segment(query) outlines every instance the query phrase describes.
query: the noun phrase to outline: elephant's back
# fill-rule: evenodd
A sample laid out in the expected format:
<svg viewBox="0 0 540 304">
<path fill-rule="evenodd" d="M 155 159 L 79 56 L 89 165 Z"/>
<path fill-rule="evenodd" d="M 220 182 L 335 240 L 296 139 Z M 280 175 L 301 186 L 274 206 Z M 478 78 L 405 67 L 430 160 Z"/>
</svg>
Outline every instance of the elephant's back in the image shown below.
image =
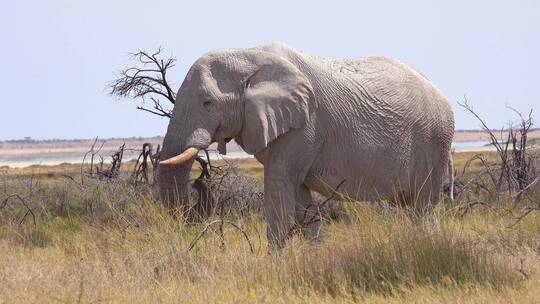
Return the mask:
<svg viewBox="0 0 540 304">
<path fill-rule="evenodd" d="M 408 65 L 398 60 L 392 58 L 379 56 L 373 56 L 364 58 L 351 60 L 339 60 L 333 62 L 333 69 L 339 71 L 342 77 L 352 80 L 361 87 L 365 94 L 376 102 L 385 103 L 397 110 L 402 106 L 430 106 L 435 105 L 445 112 L 452 112 L 447 100 L 440 90 L 426 77 Z"/>
<path fill-rule="evenodd" d="M 453 112 L 446 98 L 442 93 L 429 79 L 401 61 L 386 57 L 375 56 L 360 59 L 336 61 L 335 65 L 339 70 L 341 76 L 354 83 L 361 95 L 359 107 L 361 111 L 370 111 L 392 120 L 396 128 L 402 131 L 410 130 L 416 133 L 416 140 L 428 140 L 439 139 L 446 144 L 450 144 L 453 136 L 454 128 L 454 121 Z M 389 128 L 394 129 L 389 124 Z"/>
</svg>

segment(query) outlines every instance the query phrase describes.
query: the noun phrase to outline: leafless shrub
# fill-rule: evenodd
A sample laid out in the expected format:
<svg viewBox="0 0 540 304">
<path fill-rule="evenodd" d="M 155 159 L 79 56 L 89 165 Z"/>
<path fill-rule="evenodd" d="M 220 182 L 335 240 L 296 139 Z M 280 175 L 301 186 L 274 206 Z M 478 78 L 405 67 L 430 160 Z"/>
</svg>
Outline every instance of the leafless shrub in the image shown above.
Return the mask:
<svg viewBox="0 0 540 304">
<path fill-rule="evenodd" d="M 491 130 L 475 111 L 466 99 L 458 104 L 464 108 L 472 114 L 480 121 L 483 130 L 489 134 L 490 138 L 490 144 L 496 149 L 498 157 L 498 162 L 494 163 L 489 162 L 483 154 L 476 155 L 466 164 L 465 168 L 474 160 L 480 161 L 485 170 L 481 173 L 487 176 L 490 183 L 491 188 L 484 182 L 480 182 L 483 178 L 477 175 L 476 185 L 489 192 L 491 197 L 499 199 L 504 186 L 509 194 L 522 191 L 535 177 L 534 163 L 536 155 L 529 153 L 527 143 L 528 133 L 533 125 L 532 110 L 526 118 L 514 109 L 510 108 L 520 116 L 520 123 L 517 125 L 510 123 L 506 132 L 506 137 L 503 136 L 505 130 L 501 130 L 499 136 L 495 135 L 495 131 Z"/>
<path fill-rule="evenodd" d="M 215 215 L 218 219 L 206 223 L 201 231 L 193 240 L 186 251 L 191 251 L 196 245 L 199 240 L 209 231 L 213 231 L 219 240 L 221 249 L 226 250 L 225 229 L 226 226 L 231 227 L 242 234 L 248 245 L 251 252 L 253 252 L 253 246 L 251 241 L 239 221 L 261 206 L 263 195 L 256 180 L 240 173 L 235 163 L 230 161 L 224 160 L 222 165 L 218 166 L 211 164 L 207 153 L 206 159 L 201 159 L 201 174 L 195 180 L 192 187 L 195 191 L 192 193 L 195 203 L 191 209 L 191 213 L 188 218 L 193 222 L 203 222 Z"/>
<path fill-rule="evenodd" d="M 149 179 L 149 171 L 150 169 L 149 162 L 152 167 L 154 173 L 157 166 L 159 153 L 160 149 L 160 144 L 157 148 L 156 153 L 152 154 L 152 145 L 149 143 L 143 143 L 142 150 L 137 159 L 132 173 L 131 178 L 135 183 L 145 183 L 150 184 L 154 182 Z"/>
<path fill-rule="evenodd" d="M 84 174 L 85 176 L 84 167 L 85 166 L 87 157 L 90 156 L 89 165 L 90 163 L 90 168 L 88 172 L 86 172 L 87 176 L 94 177 L 94 164 L 97 157 L 101 158 L 100 159 L 100 163 L 102 166 L 103 162 L 103 159 L 99 154 L 105 143 L 103 140 L 97 149 L 97 145 L 98 137 L 96 137 L 93 143 L 90 148 L 85 154 L 82 161 L 80 169 L 81 177 L 81 184 L 84 184 Z"/>
<path fill-rule="evenodd" d="M 504 199 L 509 199 L 514 202 L 514 208 L 521 207 L 527 214 L 539 208 L 540 203 L 535 196 L 529 194 L 538 182 L 540 176 L 536 169 L 536 164 L 539 159 L 539 150 L 530 146 L 528 142 L 528 134 L 534 125 L 532 110 L 525 116 L 513 108 L 507 107 L 519 116 L 519 123 L 510 123 L 506 130 L 501 130 L 497 136 L 496 131 L 489 128 L 485 122 L 475 111 L 465 97 L 460 105 L 479 120 L 483 130 L 490 136 L 490 144 L 496 149 L 497 161 L 490 161 L 486 154 L 480 153 L 475 155 L 466 162 L 460 176 L 456 179 L 462 190 L 458 195 L 465 201 L 465 210 L 464 214 L 475 206 L 488 206 L 487 202 L 482 200 L 482 195 L 487 195 L 488 201 L 500 201 Z M 467 170 L 473 162 L 480 163 L 481 169 L 473 172 L 471 177 L 465 178 Z M 521 201 L 525 202 L 519 206 Z M 519 215 L 518 219 L 523 218 Z"/>
<path fill-rule="evenodd" d="M 104 170 L 103 167 L 103 158 L 101 158 L 100 168 L 96 168 L 97 174 L 97 175 L 101 177 L 112 178 L 118 177 L 121 168 L 123 156 L 125 148 L 125 144 L 122 144 L 116 152 L 111 156 L 112 158 L 111 164 L 109 168 Z"/>
<path fill-rule="evenodd" d="M 254 178 L 241 174 L 234 162 L 223 160 L 221 165 L 217 166 L 211 163 L 207 150 L 206 157 L 197 157 L 201 172 L 198 178 L 193 181 L 192 186 L 191 200 L 193 203 L 187 216 L 188 222 L 201 222 L 213 215 L 217 215 L 223 218 L 236 217 L 243 217 L 251 211 L 259 208 L 262 203 L 263 195 L 258 183 Z M 152 193 L 155 179 L 153 173 L 158 163 L 160 146 L 154 153 L 151 143 L 144 143 L 130 175 L 122 174 L 120 170 L 122 164 L 123 154 L 126 149 L 124 144 L 111 156 L 112 160 L 110 165 L 105 169 L 103 158 L 98 153 L 101 149 L 103 142 L 98 149 L 96 138 L 88 153 L 91 166 L 85 171 L 81 165 L 81 183 L 75 183 L 80 187 L 85 187 L 84 183 L 85 177 L 100 180 L 107 180 L 115 184 L 122 184 L 132 187 L 137 187 L 141 191 Z M 95 204 L 94 199 L 86 200 L 87 209 L 92 211 Z M 95 165 L 95 158 L 101 158 L 100 166 Z"/>
<path fill-rule="evenodd" d="M 215 201 L 214 212 L 222 213 L 225 215 L 238 216 L 243 217 L 252 210 L 259 209 L 262 204 L 263 194 L 256 180 L 248 176 L 241 174 L 236 164 L 227 160 L 223 160 L 223 166 L 210 166 L 211 176 L 207 180 Z"/>
<path fill-rule="evenodd" d="M 536 155 L 531 155 L 528 150 L 528 134 L 533 125 L 532 110 L 531 110 L 526 118 L 521 113 L 514 109 L 510 108 L 512 110 L 520 117 L 520 121 L 516 128 L 514 127 L 509 128 L 509 134 L 508 138 L 512 145 L 511 171 L 513 171 L 509 174 L 513 180 L 515 187 L 518 192 L 517 199 L 521 199 L 522 193 L 531 183 L 534 178 L 536 178 L 536 171 L 534 165 L 535 165 Z"/>
</svg>

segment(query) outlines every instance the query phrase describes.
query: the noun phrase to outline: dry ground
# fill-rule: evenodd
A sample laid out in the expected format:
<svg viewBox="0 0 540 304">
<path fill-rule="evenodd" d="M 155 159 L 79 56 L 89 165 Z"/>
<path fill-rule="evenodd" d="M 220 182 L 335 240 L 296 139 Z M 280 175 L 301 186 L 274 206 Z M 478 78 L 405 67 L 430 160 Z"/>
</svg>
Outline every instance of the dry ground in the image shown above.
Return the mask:
<svg viewBox="0 0 540 304">
<path fill-rule="evenodd" d="M 460 142 L 469 141 L 489 141 L 490 137 L 488 133 L 478 130 L 457 130 L 454 135 L 454 141 Z M 531 139 L 540 138 L 540 129 L 531 130 L 528 136 Z M 508 133 L 506 132 L 501 132 L 494 130 L 494 134 L 499 137 L 503 139 L 507 139 Z"/>
<path fill-rule="evenodd" d="M 439 206 L 434 214 L 421 220 L 411 220 L 405 212 L 384 205 L 353 202 L 345 203 L 337 219 L 324 223 L 325 239 L 318 244 L 294 237 L 281 252 L 268 253 L 265 237 L 265 225 L 259 211 L 253 210 L 242 216 L 232 214 L 227 218 L 245 230 L 253 247 L 253 253 L 241 233 L 231 226 L 225 226 L 225 248 L 212 229 L 188 252 L 189 246 L 206 224 L 186 225 L 173 220 L 144 187 L 134 187 L 122 182 L 109 182 L 87 179 L 82 186 L 78 180 L 80 167 L 75 165 L 20 169 L 5 169 L 0 176 L 0 200 L 11 193 L 20 193 L 36 215 L 35 223 L 20 202 L 12 200 L 0 212 L 0 303 L 33 302 L 87 303 L 96 302 L 127 303 L 214 303 L 218 302 L 241 303 L 324 303 L 331 302 L 388 303 L 537 303 L 540 298 L 540 261 L 538 257 L 540 217 L 534 213 L 514 226 L 516 213 L 507 212 L 510 203 L 505 201 L 468 211 L 460 206 Z M 261 167 L 253 160 L 241 162 L 238 170 L 260 178 Z M 460 153 L 455 156 L 456 167 L 460 167 L 472 154 Z"/>
<path fill-rule="evenodd" d="M 80 140 L 70 140 L 26 141 L 21 140 L 17 141 L 0 141 L 0 168 L 4 165 L 19 166 L 23 166 L 37 162 L 42 162 L 45 164 L 56 164 L 62 162 L 80 162 L 83 156 L 89 149 L 93 145 L 94 139 L 82 139 Z M 162 143 L 163 137 L 150 137 L 148 138 L 123 138 L 98 140 L 96 147 L 97 149 L 103 143 L 100 154 L 106 156 L 111 156 L 123 143 L 126 146 L 125 159 L 137 158 L 143 143 L 151 143 L 155 149 L 157 145 Z M 486 133 L 481 131 L 457 131 L 454 137 L 454 141 L 459 142 L 482 141 L 488 141 L 490 136 Z M 233 141 L 227 145 L 227 152 L 239 152 L 243 150 Z M 528 135 L 529 139 L 540 139 L 540 129 L 530 131 Z M 495 133 L 506 139 L 506 133 Z M 213 145 L 211 149 L 217 149 Z"/>
<path fill-rule="evenodd" d="M 64 140 L 24 141 L 0 141 L 0 167 L 7 165 L 20 167 L 41 162 L 45 164 L 57 164 L 61 162 L 72 163 L 77 163 L 82 161 L 83 157 L 89 150 L 95 142 L 95 149 L 99 151 L 99 155 L 108 157 L 118 150 L 120 146 L 125 145 L 124 155 L 124 159 L 128 160 L 137 158 L 144 143 L 148 143 L 152 144 L 154 152 L 158 145 L 162 145 L 163 137 L 150 137 L 148 138 L 126 138 L 98 139 Z M 236 143 L 230 142 L 227 146 L 228 152 L 238 152 L 242 150 Z M 218 145 L 216 143 L 209 148 L 216 150 Z"/>
</svg>

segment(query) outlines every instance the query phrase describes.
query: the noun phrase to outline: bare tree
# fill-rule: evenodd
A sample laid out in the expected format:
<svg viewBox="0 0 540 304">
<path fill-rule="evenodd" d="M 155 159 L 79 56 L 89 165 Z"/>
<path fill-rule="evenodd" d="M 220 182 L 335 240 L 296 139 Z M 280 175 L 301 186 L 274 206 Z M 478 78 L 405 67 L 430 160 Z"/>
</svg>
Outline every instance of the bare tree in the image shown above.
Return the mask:
<svg viewBox="0 0 540 304">
<path fill-rule="evenodd" d="M 149 109 L 141 105 L 136 108 L 158 116 L 170 118 L 172 110 L 162 104 L 165 100 L 174 105 L 176 97 L 176 91 L 172 89 L 167 77 L 167 73 L 171 68 L 175 66 L 176 59 L 171 57 L 164 59 L 160 57 L 162 50 L 160 46 L 156 52 L 152 53 L 141 51 L 131 54 L 131 58 L 136 62 L 136 66 L 121 70 L 118 77 L 109 86 L 109 93 L 114 96 L 126 98 L 140 99 L 144 105 L 144 101 L 149 100 L 153 102 L 153 108 Z"/>
</svg>

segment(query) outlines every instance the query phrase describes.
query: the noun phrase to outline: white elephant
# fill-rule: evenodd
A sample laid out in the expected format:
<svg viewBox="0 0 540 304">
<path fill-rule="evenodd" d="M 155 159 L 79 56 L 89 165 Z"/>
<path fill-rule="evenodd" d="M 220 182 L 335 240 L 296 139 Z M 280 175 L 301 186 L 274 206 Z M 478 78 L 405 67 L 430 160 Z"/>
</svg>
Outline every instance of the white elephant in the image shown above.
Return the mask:
<svg viewBox="0 0 540 304">
<path fill-rule="evenodd" d="M 341 183 L 338 192 L 344 197 L 356 200 L 387 199 L 420 209 L 440 200 L 443 179 L 448 162 L 454 130 L 453 112 L 445 97 L 427 78 L 400 61 L 383 57 L 370 57 L 352 60 L 330 60 L 297 51 L 283 44 L 274 43 L 248 49 L 220 49 L 205 54 L 193 64 L 181 86 L 164 141 L 158 175 L 161 198 L 174 209 L 185 210 L 187 196 L 187 180 L 193 159 L 199 150 L 217 141 L 221 152 L 225 153 L 225 143 L 234 138 L 246 152 L 252 154 L 264 165 L 265 213 L 270 244 L 280 245 L 311 202 L 311 190 L 327 196 Z M 307 229 L 312 232 L 318 230 L 317 223 Z"/>
</svg>

